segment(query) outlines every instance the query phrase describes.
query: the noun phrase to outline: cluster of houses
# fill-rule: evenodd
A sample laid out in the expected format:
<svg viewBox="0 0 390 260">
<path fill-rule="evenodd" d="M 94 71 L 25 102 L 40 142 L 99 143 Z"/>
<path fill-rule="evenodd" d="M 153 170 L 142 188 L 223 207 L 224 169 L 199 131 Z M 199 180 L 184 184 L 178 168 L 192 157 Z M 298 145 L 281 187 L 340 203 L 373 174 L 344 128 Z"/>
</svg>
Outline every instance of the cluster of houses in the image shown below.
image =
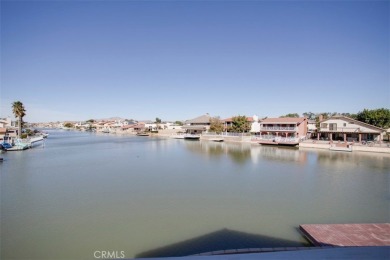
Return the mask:
<svg viewBox="0 0 390 260">
<path fill-rule="evenodd" d="M 305 117 L 291 118 L 266 118 L 260 119 L 256 116 L 246 118 L 251 127 L 248 134 L 264 140 L 291 140 L 300 141 L 308 138 L 322 140 L 351 142 L 374 141 L 382 141 L 387 133 L 385 129 L 370 125 L 345 116 L 335 116 L 325 119 L 320 118 L 318 127 L 315 120 L 310 120 Z M 211 115 L 205 114 L 179 124 L 171 122 L 164 122 L 158 123 L 150 121 L 141 121 L 118 119 L 106 120 L 102 120 L 94 122 L 71 122 L 74 127 L 80 130 L 93 130 L 98 132 L 115 133 L 138 133 L 144 131 L 159 131 L 170 130 L 174 132 L 184 132 L 190 134 L 201 134 L 209 132 Z M 6 135 L 17 135 L 17 128 L 9 118 L 5 119 L 0 119 L 0 141 Z M 67 122 L 59 122 L 42 125 L 34 125 L 38 127 L 65 128 Z M 225 132 L 233 125 L 233 118 L 220 119 L 224 127 Z"/>
<path fill-rule="evenodd" d="M 88 121 L 80 122 L 76 121 L 70 122 L 71 121 L 53 123 L 39 124 L 34 125 L 35 127 L 48 128 L 52 128 L 69 129 L 68 125 L 71 124 L 73 128 L 83 131 L 87 131 L 92 130 L 97 132 L 112 133 L 137 133 L 143 131 L 150 131 L 150 132 L 162 130 L 181 130 L 181 125 L 176 124 L 171 122 L 164 122 L 158 123 L 148 120 L 141 121 L 124 119 L 116 118 L 108 119 L 93 121 L 94 122 Z"/>
<path fill-rule="evenodd" d="M 320 117 L 319 128 L 317 126 L 315 120 L 310 120 L 305 117 L 291 118 L 268 118 L 260 119 L 256 116 L 251 117 L 246 117 L 251 126 L 250 133 L 259 137 L 259 139 L 270 140 L 280 139 L 289 140 L 294 140 L 298 141 L 310 138 L 320 140 L 353 142 L 372 141 L 382 141 L 386 134 L 386 130 L 345 116 L 335 116 L 325 119 Z M 207 114 L 187 121 L 183 128 L 190 133 L 199 134 L 208 131 L 210 127 L 210 116 Z M 232 117 L 221 120 L 226 130 L 230 127 L 233 121 Z"/>
</svg>

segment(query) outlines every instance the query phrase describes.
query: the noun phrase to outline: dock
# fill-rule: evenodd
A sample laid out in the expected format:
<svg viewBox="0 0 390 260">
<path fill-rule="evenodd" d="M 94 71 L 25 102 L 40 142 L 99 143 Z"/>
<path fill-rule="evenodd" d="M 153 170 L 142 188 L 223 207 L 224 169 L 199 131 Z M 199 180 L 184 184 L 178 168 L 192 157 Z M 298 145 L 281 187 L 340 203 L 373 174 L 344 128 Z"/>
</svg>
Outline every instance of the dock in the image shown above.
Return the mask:
<svg viewBox="0 0 390 260">
<path fill-rule="evenodd" d="M 373 223 L 371 224 L 310 224 L 300 225 L 300 229 L 310 242 L 311 242 L 316 246 L 324 247 L 323 246 L 364 246 L 390 246 L 390 223 Z"/>
</svg>

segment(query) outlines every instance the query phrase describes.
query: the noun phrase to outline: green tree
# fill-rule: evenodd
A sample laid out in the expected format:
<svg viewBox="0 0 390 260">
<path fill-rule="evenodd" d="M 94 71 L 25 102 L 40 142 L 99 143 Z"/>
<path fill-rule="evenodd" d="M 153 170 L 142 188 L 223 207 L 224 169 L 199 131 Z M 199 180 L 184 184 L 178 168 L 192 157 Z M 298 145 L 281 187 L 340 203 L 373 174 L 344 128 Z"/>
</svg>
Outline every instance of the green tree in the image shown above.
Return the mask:
<svg viewBox="0 0 390 260">
<path fill-rule="evenodd" d="M 294 118 L 298 118 L 299 116 L 299 114 L 297 113 L 290 113 L 283 116 L 280 116 L 280 118 L 287 118 L 285 117 Z"/>
<path fill-rule="evenodd" d="M 162 129 L 160 125 L 162 121 L 161 119 L 157 117 L 155 121 L 157 129 L 157 130 Z"/>
<path fill-rule="evenodd" d="M 302 115 L 307 118 L 311 120 L 315 120 L 316 116 L 316 114 L 311 112 L 304 112 Z"/>
<path fill-rule="evenodd" d="M 18 101 L 14 101 L 12 105 L 13 113 L 18 120 L 18 137 L 21 138 L 23 121 L 23 117 L 26 115 L 26 111 L 22 102 Z"/>
<path fill-rule="evenodd" d="M 87 129 L 88 131 L 92 131 L 94 127 L 93 126 L 92 124 L 96 122 L 95 121 L 94 119 L 88 119 L 90 120 L 85 121 L 89 124 Z"/>
<path fill-rule="evenodd" d="M 183 125 L 183 122 L 181 121 L 175 121 L 174 124 L 181 126 Z"/>
<path fill-rule="evenodd" d="M 214 118 L 210 118 L 210 127 L 209 131 L 211 132 L 222 133 L 224 129 L 223 123 L 221 121 L 219 117 L 212 117 Z"/>
<path fill-rule="evenodd" d="M 247 121 L 247 117 L 245 116 L 237 116 L 232 118 L 232 126 L 230 129 L 231 132 L 236 132 L 241 133 L 250 131 L 251 125 L 250 126 L 250 122 Z"/>
<path fill-rule="evenodd" d="M 385 128 L 386 129 L 390 127 L 390 109 L 381 108 L 379 109 L 372 109 L 374 110 L 365 109 L 356 115 L 356 119 L 362 122 L 376 126 L 381 128 Z"/>
<path fill-rule="evenodd" d="M 72 123 L 68 122 L 64 124 L 64 127 L 71 128 L 75 127 L 74 126 Z"/>
</svg>

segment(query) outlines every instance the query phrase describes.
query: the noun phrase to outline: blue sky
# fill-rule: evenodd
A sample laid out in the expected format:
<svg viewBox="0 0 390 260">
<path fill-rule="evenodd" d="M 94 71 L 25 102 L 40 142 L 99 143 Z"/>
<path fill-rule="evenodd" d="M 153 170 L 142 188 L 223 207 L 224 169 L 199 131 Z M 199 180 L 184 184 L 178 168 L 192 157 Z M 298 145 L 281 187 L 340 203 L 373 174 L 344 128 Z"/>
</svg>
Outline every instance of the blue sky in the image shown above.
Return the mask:
<svg viewBox="0 0 390 260">
<path fill-rule="evenodd" d="M 23 101 L 27 111 L 26 121 L 37 122 L 60 120 L 83 120 L 116 116 L 139 119 L 185 120 L 207 113 L 224 118 L 236 115 L 278 116 L 289 113 L 318 112 L 357 112 L 365 108 L 390 107 L 390 64 L 389 1 L 51 1 L 1 1 L 1 117 L 12 116 L 11 103 L 17 100 Z"/>
</svg>

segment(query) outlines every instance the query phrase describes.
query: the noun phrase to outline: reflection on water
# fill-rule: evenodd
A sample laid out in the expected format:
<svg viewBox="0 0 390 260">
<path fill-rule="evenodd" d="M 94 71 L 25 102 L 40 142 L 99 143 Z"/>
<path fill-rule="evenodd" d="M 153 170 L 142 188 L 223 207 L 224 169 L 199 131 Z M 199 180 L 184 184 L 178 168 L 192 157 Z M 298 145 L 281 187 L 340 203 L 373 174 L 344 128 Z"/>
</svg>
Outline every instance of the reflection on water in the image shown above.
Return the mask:
<svg viewBox="0 0 390 260">
<path fill-rule="evenodd" d="M 97 250 L 109 250 L 124 251 L 127 259 L 143 252 L 157 254 L 164 252 L 155 249 L 170 249 L 181 246 L 194 238 L 214 238 L 210 244 L 214 248 L 202 247 L 202 242 L 185 248 L 197 251 L 209 251 L 219 247 L 220 236 L 215 235 L 214 231 L 227 229 L 256 236 L 250 243 L 260 243 L 260 236 L 293 242 L 299 245 L 308 244 L 296 229 L 300 224 L 329 223 L 389 222 L 389 180 L 390 164 L 389 155 L 381 154 L 332 152 L 327 150 L 291 149 L 237 143 L 189 142 L 182 140 L 147 137 L 104 135 L 77 132 L 53 131 L 43 146 L 21 152 L 8 152 L 2 155 L 5 161 L 0 164 L 1 192 L 0 216 L 1 228 L 0 259 L 93 259 L 93 252 Z M 229 247 L 240 247 L 244 236 L 233 236 L 239 238 L 230 240 Z"/>
<path fill-rule="evenodd" d="M 341 168 L 348 166 L 364 167 L 364 168 L 373 170 L 374 169 L 381 170 L 385 170 L 390 171 L 389 165 L 390 159 L 390 154 L 381 154 L 358 152 L 348 152 L 326 151 L 328 150 L 322 151 L 322 150 L 317 152 L 317 162 L 322 165 L 328 165 L 337 166 Z"/>
<path fill-rule="evenodd" d="M 251 148 L 250 144 L 232 143 L 227 143 L 204 141 L 199 142 L 184 142 L 185 146 L 189 151 L 194 152 L 206 157 L 210 157 L 215 158 L 222 157 L 226 155 L 235 163 L 243 164 L 247 162 L 247 161 L 251 159 Z"/>
<path fill-rule="evenodd" d="M 227 155 L 234 163 L 244 164 L 250 161 L 256 164 L 263 160 L 273 160 L 281 162 L 293 162 L 302 164 L 306 163 L 306 152 L 300 152 L 298 148 L 267 146 L 263 146 L 256 144 L 255 145 L 246 143 L 234 143 L 202 141 L 200 142 L 185 142 L 185 145 L 188 150 L 206 157 L 222 157 Z"/>
</svg>

